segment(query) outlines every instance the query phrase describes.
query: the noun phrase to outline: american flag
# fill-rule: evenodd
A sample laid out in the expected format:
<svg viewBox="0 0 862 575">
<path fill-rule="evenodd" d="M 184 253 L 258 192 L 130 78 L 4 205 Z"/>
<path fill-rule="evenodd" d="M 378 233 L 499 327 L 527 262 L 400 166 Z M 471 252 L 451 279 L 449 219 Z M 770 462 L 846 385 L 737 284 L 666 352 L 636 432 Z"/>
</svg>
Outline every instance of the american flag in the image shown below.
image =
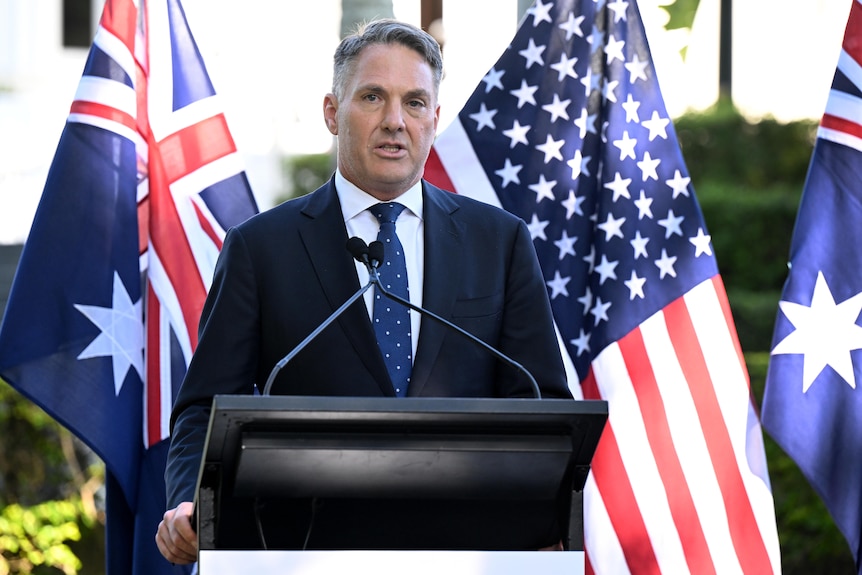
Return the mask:
<svg viewBox="0 0 862 575">
<path fill-rule="evenodd" d="M 543 269 L 574 396 L 609 401 L 609 421 L 597 451 L 585 491 L 585 548 L 589 573 L 771 573 L 780 571 L 779 544 L 759 422 L 751 401 L 748 376 L 708 233 L 659 88 L 636 2 L 619 0 L 537 0 L 527 13 L 509 47 L 483 79 L 454 122 L 439 135 L 426 168 L 426 178 L 440 186 L 499 205 L 527 221 Z"/>
<path fill-rule="evenodd" d="M 763 406 L 764 427 L 796 462 L 823 500 L 846 539 L 862 574 L 862 434 L 862 395 L 857 387 L 862 371 L 862 327 L 858 324 L 862 305 L 862 259 L 860 227 L 862 220 L 862 25 L 862 3 L 853 0 L 837 67 L 817 137 L 791 243 L 790 270 L 779 305 Z"/>
<path fill-rule="evenodd" d="M 106 464 L 108 495 L 108 575 L 181 573 L 161 557 L 153 541 L 165 504 L 164 474 L 170 409 L 196 344 L 198 320 L 226 229 L 258 211 L 239 155 L 179 1 L 107 0 L 16 274 L 0 332 L 0 375 L 90 445 Z"/>
</svg>

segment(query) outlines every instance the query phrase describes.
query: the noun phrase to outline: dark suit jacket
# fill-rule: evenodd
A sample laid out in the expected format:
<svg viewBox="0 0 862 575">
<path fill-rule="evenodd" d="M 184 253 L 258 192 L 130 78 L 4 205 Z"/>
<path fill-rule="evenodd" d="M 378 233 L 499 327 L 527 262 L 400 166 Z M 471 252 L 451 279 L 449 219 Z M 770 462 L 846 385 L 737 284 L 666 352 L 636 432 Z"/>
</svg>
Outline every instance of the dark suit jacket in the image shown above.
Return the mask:
<svg viewBox="0 0 862 575">
<path fill-rule="evenodd" d="M 172 417 L 172 442 L 166 474 L 169 508 L 193 499 L 213 394 L 252 394 L 256 383 L 261 390 L 273 366 L 360 288 L 353 260 L 345 247 L 348 238 L 334 184 L 332 180 L 313 193 L 285 203 L 252 218 L 228 232 L 215 271 L 214 280 L 201 317 L 199 343 L 174 406 Z M 545 285 L 525 222 L 502 210 L 443 190 L 423 181 L 425 258 L 423 306 L 465 329 L 516 360 L 535 376 L 544 397 L 570 398 Z M 280 371 L 271 393 L 336 396 L 395 396 L 364 302 L 361 298 Z M 450 397 L 531 397 L 531 387 L 523 374 L 501 364 L 490 353 L 427 316 L 422 321 L 408 396 Z"/>
</svg>

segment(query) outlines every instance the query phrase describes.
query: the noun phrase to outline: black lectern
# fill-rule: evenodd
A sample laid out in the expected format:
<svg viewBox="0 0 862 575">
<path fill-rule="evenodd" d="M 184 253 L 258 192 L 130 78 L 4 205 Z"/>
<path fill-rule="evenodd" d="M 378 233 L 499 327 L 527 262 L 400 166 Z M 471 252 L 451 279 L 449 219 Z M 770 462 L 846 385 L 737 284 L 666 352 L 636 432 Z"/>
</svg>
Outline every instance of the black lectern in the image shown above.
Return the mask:
<svg viewBox="0 0 862 575">
<path fill-rule="evenodd" d="M 284 396 L 217 396 L 214 401 L 197 490 L 196 512 L 200 549 L 316 549 L 531 550 L 562 540 L 569 550 L 582 550 L 581 494 L 595 449 L 607 419 L 607 402 L 534 399 L 402 398 L 364 398 Z"/>
</svg>

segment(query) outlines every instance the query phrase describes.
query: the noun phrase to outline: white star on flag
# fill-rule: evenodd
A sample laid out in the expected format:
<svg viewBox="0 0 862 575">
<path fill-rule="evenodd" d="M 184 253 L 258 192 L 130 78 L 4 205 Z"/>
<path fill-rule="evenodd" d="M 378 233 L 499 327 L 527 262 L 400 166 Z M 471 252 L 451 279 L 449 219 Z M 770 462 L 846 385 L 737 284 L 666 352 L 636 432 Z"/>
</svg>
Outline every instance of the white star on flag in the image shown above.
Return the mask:
<svg viewBox="0 0 862 575">
<path fill-rule="evenodd" d="M 712 256 L 712 250 L 710 245 L 711 239 L 711 235 L 705 234 L 703 228 L 699 228 L 696 236 L 688 239 L 695 247 L 695 257 L 698 257 L 704 254 L 708 256 Z"/>
<path fill-rule="evenodd" d="M 101 357 L 112 357 L 113 369 L 115 392 L 118 396 L 130 367 L 134 368 L 142 379 L 144 378 L 143 369 L 143 354 L 144 344 L 141 301 L 133 303 L 118 274 L 114 271 L 112 305 L 111 309 L 95 306 L 75 304 L 75 307 L 102 331 L 78 356 L 79 360 Z"/>
<path fill-rule="evenodd" d="M 856 380 L 850 352 L 862 348 L 862 328 L 855 323 L 862 310 L 862 292 L 837 305 L 822 272 L 818 272 L 810 306 L 788 301 L 781 301 L 778 306 L 796 329 L 776 345 L 772 351 L 772 355 L 791 354 L 802 354 L 804 358 L 802 392 L 807 392 L 820 373 L 828 366 L 832 368 L 852 388 L 856 389 Z"/>
</svg>

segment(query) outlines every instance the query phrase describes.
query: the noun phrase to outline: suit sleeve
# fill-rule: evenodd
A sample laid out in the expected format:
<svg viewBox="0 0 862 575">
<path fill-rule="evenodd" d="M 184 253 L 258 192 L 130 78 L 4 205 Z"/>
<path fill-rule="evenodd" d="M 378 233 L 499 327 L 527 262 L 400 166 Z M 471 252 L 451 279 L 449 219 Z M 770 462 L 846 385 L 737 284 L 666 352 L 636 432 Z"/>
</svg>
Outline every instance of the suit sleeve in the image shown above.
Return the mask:
<svg viewBox="0 0 862 575">
<path fill-rule="evenodd" d="M 206 435 L 213 396 L 219 394 L 253 394 L 259 342 L 258 298 L 254 271 L 243 237 L 235 228 L 228 232 L 215 269 L 213 282 L 202 312 L 199 328 L 199 340 L 173 409 L 171 419 L 171 442 L 165 474 L 169 509 L 181 502 L 193 500 Z"/>
<path fill-rule="evenodd" d="M 535 377 L 544 398 L 572 398 L 568 385 L 557 338 L 546 286 L 530 234 L 524 222 L 520 220 L 508 268 L 503 324 L 499 343 L 501 351 L 516 360 Z M 502 395 L 507 396 L 524 396 L 523 376 L 510 369 L 501 372 L 499 378 Z"/>
</svg>

